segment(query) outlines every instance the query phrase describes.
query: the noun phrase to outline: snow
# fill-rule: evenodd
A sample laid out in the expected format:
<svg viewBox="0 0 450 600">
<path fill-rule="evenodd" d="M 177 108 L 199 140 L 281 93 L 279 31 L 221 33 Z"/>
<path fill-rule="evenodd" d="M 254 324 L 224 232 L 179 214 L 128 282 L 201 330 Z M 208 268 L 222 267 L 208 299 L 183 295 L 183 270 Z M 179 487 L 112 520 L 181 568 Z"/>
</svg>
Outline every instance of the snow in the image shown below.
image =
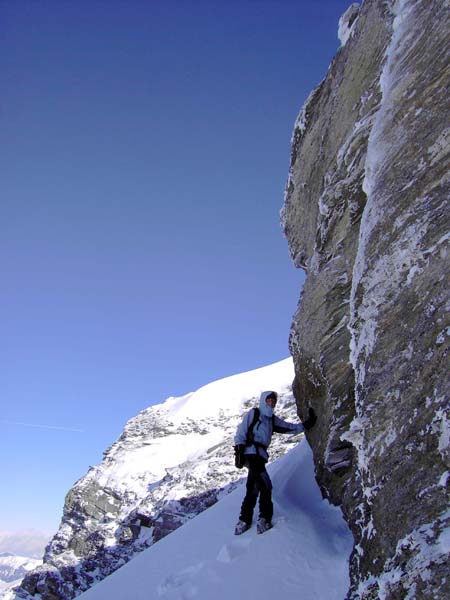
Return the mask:
<svg viewBox="0 0 450 600">
<path fill-rule="evenodd" d="M 169 437 L 153 440 L 151 445 L 137 448 L 118 457 L 115 467 L 101 475 L 98 479 L 100 486 L 113 486 L 118 489 L 131 490 L 139 494 L 143 489 L 147 489 L 149 481 L 155 483 L 164 477 L 169 469 L 203 454 L 211 447 L 222 440 L 223 435 L 218 429 L 205 435 L 197 434 L 177 435 L 173 434 Z"/>
<path fill-rule="evenodd" d="M 149 407 L 128 421 L 121 436 L 105 453 L 101 464 L 90 468 L 86 476 L 78 481 L 71 492 L 81 507 L 80 515 L 64 519 L 55 539 L 50 545 L 48 554 L 58 567 L 71 573 L 65 580 L 75 582 L 73 591 L 78 592 L 92 584 L 92 577 L 100 581 L 146 548 L 161 545 L 161 538 L 172 529 L 185 524 L 212 503 L 225 497 L 238 486 L 243 474 L 235 468 L 232 447 L 236 428 L 246 410 L 258 403 L 261 392 L 267 389 L 275 389 L 279 395 L 277 410 L 280 417 L 288 421 L 297 422 L 296 406 L 291 387 L 294 371 L 292 357 L 262 368 L 222 379 L 180 397 L 171 397 L 161 404 Z M 104 541 L 104 545 L 97 548 L 98 570 L 88 572 L 73 551 L 71 541 L 81 531 L 85 537 L 94 532 L 96 537 Z M 271 447 L 271 455 L 273 459 L 284 454 L 298 441 L 298 437 L 274 436 Z M 92 511 L 91 502 L 101 509 L 98 516 Z M 132 542 L 119 548 L 117 540 Z M 223 560 L 227 552 L 225 548 L 221 555 Z M 201 496 L 210 492 L 206 499 Z"/>
<path fill-rule="evenodd" d="M 265 389 L 274 389 L 281 395 L 288 392 L 294 376 L 294 371 L 292 358 L 288 358 L 271 365 L 217 380 L 181 397 L 170 397 L 163 403 L 145 410 L 127 424 L 126 429 L 132 438 L 133 428 L 138 428 L 136 435 L 143 436 L 142 421 L 146 417 L 155 422 L 164 420 L 171 435 L 147 438 L 133 446 L 131 441 L 124 446 L 120 444 L 114 445 L 107 454 L 108 461 L 94 470 L 92 474 L 101 486 L 129 492 L 144 497 L 147 493 L 150 485 L 158 483 L 171 469 L 205 455 L 214 446 L 224 441 L 224 425 L 216 420 L 221 416 L 230 424 L 237 425 L 237 415 L 241 414 L 245 403 L 254 397 L 256 401 Z M 185 430 L 193 423 L 203 426 L 196 431 Z"/>
<path fill-rule="evenodd" d="M 399 43 L 398 37 L 400 33 L 398 23 L 399 13 L 394 20 L 394 28 L 396 32 L 386 52 L 385 63 L 380 79 L 380 86 L 382 93 L 382 102 L 373 122 L 373 126 L 369 137 L 365 167 L 365 173 L 363 188 L 367 198 L 366 206 L 362 215 L 357 255 L 355 262 L 350 303 L 352 318 L 349 329 L 352 335 L 351 354 L 351 361 L 357 375 L 357 384 L 362 384 L 365 376 L 363 369 L 358 369 L 358 360 L 361 355 L 370 354 L 375 341 L 376 321 L 378 310 L 376 303 L 363 307 L 356 307 L 356 299 L 358 287 L 363 281 L 366 262 L 366 250 L 371 236 L 380 218 L 382 212 L 375 202 L 373 193 L 376 177 L 385 159 L 382 141 L 384 116 L 388 108 L 389 94 L 392 83 L 392 63 L 395 50 Z M 359 319 L 363 323 L 359 332 L 354 325 Z M 380 283 L 383 283 L 385 273 L 380 272 Z M 374 282 L 373 288 L 379 282 Z"/>
<path fill-rule="evenodd" d="M 359 3 L 354 3 L 350 5 L 350 6 L 341 17 L 339 20 L 338 29 L 338 37 L 340 41 L 343 47 L 351 36 L 353 32 L 359 10 Z"/>
<path fill-rule="evenodd" d="M 2 552 L 0 555 L 0 598 L 4 597 L 8 590 L 19 584 L 26 573 L 38 567 L 42 562 L 42 560 L 28 557 L 19 556 L 9 553 Z"/>
<path fill-rule="evenodd" d="M 438 446 L 439 451 L 445 460 L 445 454 L 450 445 L 450 420 L 443 410 L 438 410 L 436 413 L 436 418 L 440 420 L 440 432 Z"/>
<path fill-rule="evenodd" d="M 323 500 L 315 480 L 312 452 L 304 439 L 300 444 L 269 467 L 274 487 L 274 528 L 261 536 L 256 535 L 255 527 L 241 536 L 234 536 L 233 531 L 244 492 L 243 485 L 213 506 L 149 548 L 113 574 L 80 596 L 80 600 L 179 600 L 193 598 L 200 600 L 224 600 L 247 597 L 263 600 L 275 597 L 294 598 L 301 594 L 302 600 L 343 600 L 349 587 L 348 562 L 353 543 L 353 539 L 342 517 L 340 510 Z"/>
<path fill-rule="evenodd" d="M 450 527 L 443 530 L 440 535 L 437 542 L 440 548 L 439 549 L 441 554 L 446 554 L 450 552 Z"/>
<path fill-rule="evenodd" d="M 450 476 L 450 473 L 447 469 L 441 476 L 438 485 L 442 487 L 446 487 L 447 485 L 448 480 Z"/>
<path fill-rule="evenodd" d="M 450 149 L 450 127 L 441 132 L 436 141 L 428 150 L 431 159 L 430 166 L 431 166 L 446 157 Z"/>
<path fill-rule="evenodd" d="M 374 235 L 381 235 L 376 229 L 386 216 L 387 207 L 377 191 L 377 181 L 391 155 L 387 152 L 385 123 L 395 101 L 395 87 L 400 77 L 401 62 L 399 58 L 405 50 L 408 34 L 408 18 L 411 8 L 405 0 L 396 0 L 390 7 L 394 14 L 392 39 L 386 50 L 385 60 L 379 83 L 382 96 L 380 106 L 374 117 L 368 143 L 363 187 L 367 200 L 361 221 L 357 253 L 354 266 L 350 299 L 350 309 L 351 317 L 348 326 L 351 335 L 350 350 L 350 359 L 355 372 L 356 417 L 344 439 L 355 440 L 358 453 L 358 465 L 361 472 L 367 471 L 369 448 L 365 448 L 364 433 L 360 426 L 363 412 L 359 391 L 364 389 L 367 362 L 377 342 L 379 313 L 391 291 L 403 286 L 410 286 L 416 276 L 422 272 L 428 255 L 437 249 L 438 243 L 433 248 L 423 249 L 424 241 L 430 224 L 425 219 L 424 223 L 407 225 L 411 215 L 407 212 L 394 222 L 394 227 L 401 229 L 401 235 L 392 243 L 388 254 L 370 255 L 369 248 Z"/>
<path fill-rule="evenodd" d="M 358 597 L 365 597 L 365 593 L 376 583 L 379 587 L 377 599 L 383 600 L 389 596 L 389 586 L 401 579 L 409 578 L 404 583 L 408 590 L 404 600 L 415 600 L 419 597 L 416 593 L 416 584 L 413 579 L 419 577 L 425 582 L 433 575 L 427 567 L 434 562 L 441 563 L 445 560 L 450 550 L 450 527 L 445 527 L 450 515 L 450 510 L 445 510 L 435 522 L 421 525 L 397 543 L 396 552 L 393 558 L 386 562 L 386 571 L 378 577 L 370 576 L 358 584 Z M 398 557 L 402 557 L 403 562 L 406 555 L 406 564 L 402 563 L 402 568 L 398 568 Z"/>
<path fill-rule="evenodd" d="M 317 92 L 318 87 L 322 84 L 322 82 L 312 90 L 303 104 L 298 115 L 294 124 L 293 132 L 291 138 L 291 144 L 295 143 L 294 142 L 295 136 L 298 130 L 303 136 L 306 130 L 308 122 L 307 114 L 311 103 L 314 97 Z"/>
<path fill-rule="evenodd" d="M 292 359 L 288 358 L 272 365 L 215 381 L 202 387 L 193 394 L 185 395 L 183 403 L 178 399 L 171 399 L 165 402 L 171 418 L 175 422 L 180 422 L 188 417 L 196 420 L 200 418 L 215 417 L 220 409 L 229 414 L 235 414 L 242 406 L 245 400 L 254 395 L 257 389 L 260 393 L 268 389 L 274 389 L 280 392 L 286 388 L 287 383 L 291 383 L 293 370 Z"/>
</svg>

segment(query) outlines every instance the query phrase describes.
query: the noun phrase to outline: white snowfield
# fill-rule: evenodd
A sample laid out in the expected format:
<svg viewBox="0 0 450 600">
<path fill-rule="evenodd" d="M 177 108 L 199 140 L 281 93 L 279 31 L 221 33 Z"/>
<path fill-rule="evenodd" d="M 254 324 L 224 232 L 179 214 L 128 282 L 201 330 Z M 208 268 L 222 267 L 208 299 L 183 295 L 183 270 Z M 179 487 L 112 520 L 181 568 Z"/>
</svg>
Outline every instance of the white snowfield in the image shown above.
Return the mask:
<svg viewBox="0 0 450 600">
<path fill-rule="evenodd" d="M 270 465 L 269 469 L 274 487 L 274 528 L 262 535 L 257 535 L 255 526 L 241 536 L 235 536 L 233 531 L 245 489 L 244 485 L 142 553 L 97 585 L 78 597 L 82 600 L 225 600 L 245 598 L 264 600 L 299 598 L 303 600 L 343 600 L 349 587 L 348 560 L 354 541 L 342 517 L 340 510 L 323 500 L 315 480 L 311 449 L 304 439 L 293 450 Z"/>
<path fill-rule="evenodd" d="M 119 440 L 106 453 L 106 459 L 92 474 L 101 486 L 125 492 L 132 492 L 143 499 L 147 496 L 149 485 L 157 483 L 166 475 L 168 471 L 188 462 L 193 462 L 208 455 L 211 448 L 224 441 L 227 432 L 233 436 L 245 403 L 254 398 L 253 404 L 257 405 L 261 392 L 267 389 L 274 389 L 281 395 L 292 395 L 291 383 L 295 375 L 292 358 L 287 358 L 274 364 L 214 381 L 192 392 L 179 397 L 169 397 L 162 403 L 145 410 L 128 422 L 125 428 L 129 441 L 125 443 Z M 158 436 L 150 436 L 143 442 L 142 428 L 146 428 L 144 421 L 149 421 L 148 429 L 157 422 L 163 424 L 170 435 Z M 192 430 L 192 424 L 200 426 Z M 297 423 L 298 418 L 293 416 Z"/>
<path fill-rule="evenodd" d="M 18 585 L 26 573 L 33 570 L 42 563 L 42 560 L 5 553 L 0 553 L 0 598 L 3 598 L 4 594 L 11 588 Z"/>
<path fill-rule="evenodd" d="M 257 405 L 261 392 L 267 389 L 275 389 L 280 395 L 291 394 L 291 383 L 295 375 L 292 358 L 287 358 L 274 364 L 214 381 L 192 392 L 180 397 L 170 397 L 162 403 L 145 410 L 127 423 L 125 431 L 129 436 L 130 442 L 125 444 L 120 441 L 113 445 L 107 453 L 107 460 L 96 469 L 95 477 L 100 485 L 117 490 L 132 492 L 143 498 L 147 495 L 149 485 L 159 482 L 169 470 L 190 461 L 194 461 L 208 454 L 208 450 L 223 441 L 227 429 L 233 435 L 243 410 L 244 403 L 254 397 L 253 405 Z M 170 435 L 149 437 L 143 444 L 141 429 L 146 418 L 150 423 L 163 422 Z M 193 424 L 201 426 L 200 430 L 185 431 Z M 133 446 L 133 431 L 137 427 L 137 441 Z"/>
</svg>

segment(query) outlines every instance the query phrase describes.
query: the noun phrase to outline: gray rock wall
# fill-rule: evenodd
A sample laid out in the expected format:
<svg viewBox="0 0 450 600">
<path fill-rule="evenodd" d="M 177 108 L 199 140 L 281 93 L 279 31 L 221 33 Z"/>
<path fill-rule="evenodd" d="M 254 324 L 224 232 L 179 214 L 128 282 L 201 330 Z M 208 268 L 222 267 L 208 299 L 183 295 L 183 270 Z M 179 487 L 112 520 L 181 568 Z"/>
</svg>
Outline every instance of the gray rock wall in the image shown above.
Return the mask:
<svg viewBox="0 0 450 600">
<path fill-rule="evenodd" d="M 352 582 L 349 598 L 450 598 L 450 471 L 450 422 L 448 370 L 449 322 L 449 173 L 450 129 L 449 125 L 450 45 L 448 40 L 450 3 L 404 0 L 392 2 L 365 0 L 355 20 L 353 6 L 350 36 L 331 64 L 326 77 L 309 97 L 296 122 L 292 141 L 291 165 L 281 218 L 294 263 L 308 274 L 289 340 L 297 374 L 294 387 L 300 414 L 313 405 L 320 417 L 309 437 L 314 452 L 318 479 L 325 495 L 341 506 L 356 538 L 350 569 Z"/>
</svg>

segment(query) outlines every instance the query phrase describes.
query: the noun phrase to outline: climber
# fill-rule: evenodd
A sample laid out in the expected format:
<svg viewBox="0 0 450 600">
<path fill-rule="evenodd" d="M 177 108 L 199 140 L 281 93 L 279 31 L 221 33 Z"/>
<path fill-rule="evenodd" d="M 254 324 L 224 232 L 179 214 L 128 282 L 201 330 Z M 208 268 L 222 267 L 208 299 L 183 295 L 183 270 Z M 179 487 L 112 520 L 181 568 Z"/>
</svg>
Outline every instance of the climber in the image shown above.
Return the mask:
<svg viewBox="0 0 450 600">
<path fill-rule="evenodd" d="M 245 465 L 248 469 L 248 475 L 246 485 L 246 493 L 241 508 L 240 516 L 235 528 L 235 535 L 240 535 L 251 527 L 253 512 L 259 494 L 259 517 L 257 523 L 257 533 L 263 533 L 272 527 L 273 506 L 272 499 L 272 484 L 265 467 L 268 457 L 267 449 L 270 444 L 273 432 L 280 433 L 300 433 L 313 427 L 317 418 L 312 408 L 309 409 L 308 417 L 301 425 L 287 422 L 274 415 L 274 411 L 277 401 L 277 393 L 273 391 L 266 391 L 261 394 L 259 408 L 254 408 L 247 412 L 237 429 L 235 437 L 235 448 L 236 465 L 240 468 Z"/>
</svg>

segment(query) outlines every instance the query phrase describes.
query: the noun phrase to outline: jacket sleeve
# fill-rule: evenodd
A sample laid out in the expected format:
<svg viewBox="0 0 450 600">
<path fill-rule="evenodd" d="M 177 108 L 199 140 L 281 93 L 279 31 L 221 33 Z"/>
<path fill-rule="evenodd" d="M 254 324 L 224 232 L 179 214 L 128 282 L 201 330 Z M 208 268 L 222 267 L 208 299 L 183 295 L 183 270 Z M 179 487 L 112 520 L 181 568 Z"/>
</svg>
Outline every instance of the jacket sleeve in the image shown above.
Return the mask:
<svg viewBox="0 0 450 600">
<path fill-rule="evenodd" d="M 274 421 L 274 425 L 273 430 L 277 433 L 294 433 L 292 432 L 299 433 L 305 430 L 304 426 L 300 423 L 296 424 L 287 422 L 283 420 L 276 416 L 275 415 Z"/>
<path fill-rule="evenodd" d="M 253 413 L 252 409 L 245 414 L 243 419 L 237 429 L 234 440 L 235 445 L 245 445 L 247 442 L 247 435 L 249 428 L 251 424 Z"/>
</svg>

